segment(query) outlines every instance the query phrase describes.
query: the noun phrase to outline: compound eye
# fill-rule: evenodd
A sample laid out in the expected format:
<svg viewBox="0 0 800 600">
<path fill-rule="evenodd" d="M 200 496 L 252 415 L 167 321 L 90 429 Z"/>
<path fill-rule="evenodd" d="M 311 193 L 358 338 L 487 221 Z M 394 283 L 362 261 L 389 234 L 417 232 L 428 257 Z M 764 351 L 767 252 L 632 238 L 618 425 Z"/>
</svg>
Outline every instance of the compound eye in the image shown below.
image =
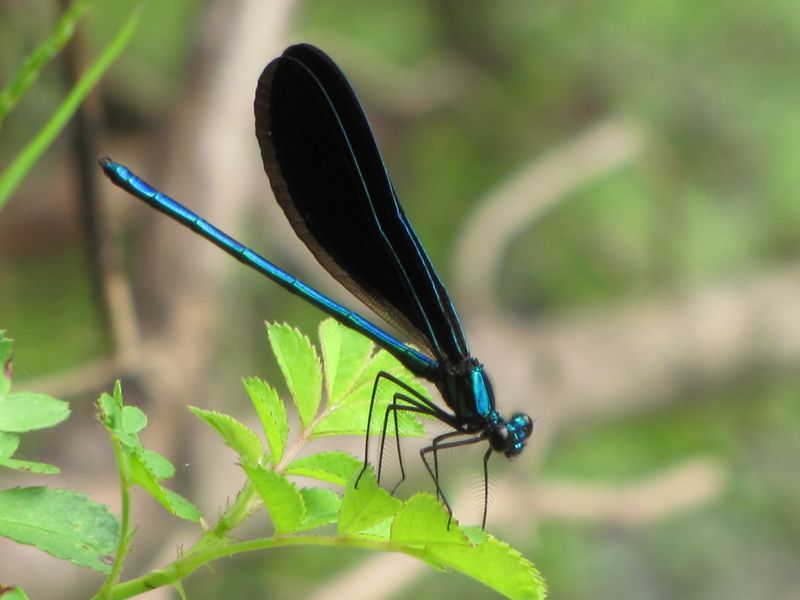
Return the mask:
<svg viewBox="0 0 800 600">
<path fill-rule="evenodd" d="M 522 428 L 525 433 L 525 437 L 528 438 L 532 435 L 533 427 L 533 422 L 530 416 L 521 412 L 517 417 L 520 421 L 522 425 Z"/>
</svg>

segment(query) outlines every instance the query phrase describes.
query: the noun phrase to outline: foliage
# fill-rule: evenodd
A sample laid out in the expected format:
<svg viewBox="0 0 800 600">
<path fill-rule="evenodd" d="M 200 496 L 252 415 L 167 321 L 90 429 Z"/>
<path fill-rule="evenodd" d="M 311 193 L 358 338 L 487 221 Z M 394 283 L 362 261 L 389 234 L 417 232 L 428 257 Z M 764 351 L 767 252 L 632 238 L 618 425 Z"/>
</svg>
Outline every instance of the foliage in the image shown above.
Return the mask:
<svg viewBox="0 0 800 600">
<path fill-rule="evenodd" d="M 534 566 L 506 544 L 479 530 L 459 527 L 435 497 L 419 493 L 403 503 L 378 486 L 371 469 L 362 474 L 362 461 L 348 454 L 328 451 L 297 457 L 297 453 L 308 443 L 325 435 L 364 434 L 371 389 L 376 372 L 384 369 L 419 389 L 402 366 L 382 349 L 374 354 L 370 341 L 329 319 L 320 326 L 322 360 L 310 340 L 288 325 L 268 325 L 268 337 L 297 411 L 299 431 L 291 441 L 288 413 L 273 387 L 258 378 L 245 378 L 244 386 L 259 417 L 263 437 L 232 416 L 191 406 L 190 411 L 209 425 L 236 454 L 248 480 L 214 526 L 210 527 L 171 565 L 121 584 L 112 576 L 98 597 L 124 598 L 163 585 L 181 586 L 181 580 L 199 567 L 217 558 L 254 550 L 299 545 L 349 547 L 407 553 L 436 567 L 460 571 L 512 598 L 543 598 L 544 583 Z M 135 408 L 123 406 L 118 385 L 113 396 L 105 395 L 100 402 L 103 418 L 112 433 L 124 488 L 135 482 L 130 463 L 137 460 L 140 478 L 137 482 L 177 515 L 197 519 L 196 513 L 182 515 L 163 499 L 163 492 L 155 484 L 156 472 L 147 473 L 147 461 L 138 458 L 143 452 L 135 437 L 145 419 Z M 230 532 L 261 507 L 268 513 L 274 529 L 273 536 L 242 541 L 232 539 Z M 405 434 L 418 434 L 423 431 L 414 418 L 406 414 L 400 428 Z M 327 486 L 298 486 L 293 475 L 345 488 L 340 493 Z M 114 572 L 118 574 L 130 540 L 122 534 Z M 386 393 L 375 400 L 379 411 L 387 405 Z M 321 404 L 323 379 L 327 402 Z M 123 515 L 123 532 L 128 530 L 127 518 Z"/>
<path fill-rule="evenodd" d="M 140 2 L 131 12 L 127 20 L 105 49 L 76 83 L 36 136 L 24 147 L 12 162 L 0 175 L 0 208 L 2 207 L 28 172 L 61 131 L 95 85 L 124 49 L 135 31 L 139 21 L 142 4 Z M 0 93 L 0 123 L 37 77 L 50 58 L 54 57 L 70 38 L 83 14 L 91 7 L 95 0 L 76 0 L 53 27 L 49 35 L 22 64 L 18 73 Z"/>
<path fill-rule="evenodd" d="M 369 340 L 329 319 L 320 325 L 321 356 L 308 338 L 287 325 L 268 325 L 268 337 L 298 414 L 298 431 L 292 440 L 288 412 L 272 386 L 258 378 L 246 378 L 243 383 L 261 423 L 261 435 L 230 415 L 190 406 L 191 412 L 211 427 L 236 454 L 248 480 L 213 526 L 204 528 L 197 541 L 168 566 L 125 582 L 119 581 L 133 538 L 130 509 L 130 489 L 140 486 L 173 515 L 197 523 L 206 523 L 197 506 L 161 484 L 174 475 L 175 469 L 165 457 L 142 446 L 138 436 L 148 423 L 142 410 L 124 404 L 120 384 L 98 399 L 99 417 L 110 437 L 120 479 L 122 512 L 120 523 L 101 505 L 76 492 L 46 488 L 20 488 L 0 492 L 0 534 L 22 543 L 32 544 L 52 555 L 109 574 L 95 598 L 127 598 L 167 584 L 182 590 L 182 580 L 198 568 L 216 559 L 248 551 L 299 545 L 345 547 L 405 553 L 438 568 L 459 571 L 511 598 L 544 598 L 546 585 L 536 569 L 519 552 L 476 527 L 461 527 L 435 497 L 421 492 L 402 502 L 378 485 L 371 469 L 364 470 L 362 461 L 344 452 L 327 451 L 297 456 L 310 441 L 331 435 L 364 434 L 375 374 L 384 369 L 424 393 L 423 389 L 399 363 L 382 349 L 375 353 Z M 0 398 L 0 421 L 5 465 L 45 473 L 50 466 L 12 460 L 17 432 L 52 426 L 68 416 L 67 404 L 41 394 L 10 393 L 10 383 L 4 378 Z M 275 530 L 271 536 L 239 541 L 230 535 L 247 517 L 263 508 Z M 412 414 L 404 414 L 398 428 L 403 435 L 417 435 L 425 431 Z M 374 403 L 382 415 L 391 394 L 381 387 Z M 299 486 L 294 477 L 321 482 L 322 486 Z M 0 348 L 8 358 L 11 343 L 0 336 Z"/>
<path fill-rule="evenodd" d="M 110 572 L 111 557 L 117 545 L 119 524 L 106 506 L 93 501 L 87 495 L 71 490 L 37 486 L 0 490 L 0 535 L 18 543 L 31 545 L 51 555 L 103 573 Z M 60 471 L 52 465 L 15 458 L 22 433 L 53 427 L 67 419 L 70 411 L 67 403 L 45 394 L 11 390 L 11 359 L 12 341 L 0 330 L 0 438 L 0 467 L 36 474 L 54 474 Z M 26 597 L 21 590 L 14 588 L 9 597 Z"/>
</svg>

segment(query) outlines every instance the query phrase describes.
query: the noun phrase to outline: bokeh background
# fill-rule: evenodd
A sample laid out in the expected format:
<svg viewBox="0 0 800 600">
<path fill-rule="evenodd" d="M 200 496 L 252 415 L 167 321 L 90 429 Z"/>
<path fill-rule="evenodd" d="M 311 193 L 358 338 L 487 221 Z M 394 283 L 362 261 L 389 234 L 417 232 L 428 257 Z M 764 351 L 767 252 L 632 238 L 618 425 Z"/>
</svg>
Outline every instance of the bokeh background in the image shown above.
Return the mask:
<svg viewBox="0 0 800 600">
<path fill-rule="evenodd" d="M 297 242 L 271 197 L 252 130 L 252 93 L 262 66 L 291 42 L 309 41 L 327 50 L 349 75 L 365 106 L 405 208 L 455 299 L 477 356 L 488 365 L 503 412 L 522 409 L 536 417 L 534 443 L 510 466 L 496 460 L 488 529 L 516 546 L 542 570 L 555 599 L 667 598 L 800 599 L 800 71 L 800 5 L 794 0 L 753 3 L 723 1 L 439 0 L 372 2 L 361 0 L 177 0 L 147 3 L 136 37 L 68 128 L 0 212 L 0 324 L 15 341 L 15 385 L 70 399 L 75 415 L 54 432 L 27 438 L 23 454 L 56 462 L 63 471 L 57 478 L 0 478 L 2 485 L 44 483 L 84 490 L 118 510 L 111 451 L 93 416 L 96 395 L 121 377 L 128 401 L 142 406 L 152 420 L 144 441 L 179 465 L 178 489 L 212 516 L 242 481 L 232 455 L 184 409 L 186 402 L 252 419 L 239 379 L 249 374 L 280 381 L 265 342 L 263 320 L 288 321 L 313 336 L 322 315 L 112 187 L 94 168 L 94 157 L 110 154 L 268 257 L 338 298 L 350 302 Z M 403 557 L 298 548 L 222 561 L 185 583 L 192 598 L 485 598 L 491 593 L 461 576 L 436 573 Z M 113 34 L 134 3 L 98 2 L 69 51 L 52 63 L 0 131 L 0 167 L 7 165 L 63 97 L 74 74 Z M 89 596 L 98 578 L 0 539 L 0 581 L 18 583 L 36 597 L 79 598 Z M 0 0 L 0 79 L 6 81 L 63 10 L 62 2 Z M 129 576 L 163 565 L 198 535 L 140 497 L 134 518 L 139 528 Z M 478 462 L 452 475 L 454 487 L 480 474 Z M 418 464 L 410 490 L 430 486 Z M 152 598 L 177 598 L 173 591 L 158 590 Z"/>
</svg>

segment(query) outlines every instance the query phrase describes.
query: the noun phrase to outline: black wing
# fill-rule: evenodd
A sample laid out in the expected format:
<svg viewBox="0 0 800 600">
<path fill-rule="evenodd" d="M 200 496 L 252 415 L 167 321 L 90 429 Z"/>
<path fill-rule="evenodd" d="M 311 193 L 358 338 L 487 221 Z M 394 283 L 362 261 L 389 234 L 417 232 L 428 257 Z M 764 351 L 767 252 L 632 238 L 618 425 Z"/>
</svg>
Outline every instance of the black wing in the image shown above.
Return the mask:
<svg viewBox="0 0 800 600">
<path fill-rule="evenodd" d="M 267 174 L 276 197 L 293 228 L 321 264 L 354 295 L 438 360 L 456 360 L 469 354 L 458 317 L 444 287 L 399 204 L 362 107 L 345 76 L 327 55 L 311 45 L 293 45 L 266 67 L 258 81 L 255 99 L 256 134 Z"/>
</svg>

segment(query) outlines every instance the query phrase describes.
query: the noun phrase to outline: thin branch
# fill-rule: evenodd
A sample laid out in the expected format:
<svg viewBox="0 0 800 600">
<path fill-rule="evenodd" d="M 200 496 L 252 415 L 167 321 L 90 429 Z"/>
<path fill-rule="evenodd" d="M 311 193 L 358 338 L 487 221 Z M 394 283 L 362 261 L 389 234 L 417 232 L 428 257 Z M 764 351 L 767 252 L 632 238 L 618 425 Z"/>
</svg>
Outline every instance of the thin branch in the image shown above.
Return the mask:
<svg viewBox="0 0 800 600">
<path fill-rule="evenodd" d="M 505 250 L 517 235 L 529 229 L 554 206 L 593 181 L 631 162 L 638 153 L 641 146 L 641 134 L 630 124 L 615 120 L 609 120 L 601 123 L 543 157 L 537 157 L 516 174 L 510 177 L 478 203 L 478 207 L 460 233 L 455 249 L 455 295 L 470 299 L 469 305 L 476 312 L 490 310 L 494 303 L 493 282 Z"/>
</svg>

